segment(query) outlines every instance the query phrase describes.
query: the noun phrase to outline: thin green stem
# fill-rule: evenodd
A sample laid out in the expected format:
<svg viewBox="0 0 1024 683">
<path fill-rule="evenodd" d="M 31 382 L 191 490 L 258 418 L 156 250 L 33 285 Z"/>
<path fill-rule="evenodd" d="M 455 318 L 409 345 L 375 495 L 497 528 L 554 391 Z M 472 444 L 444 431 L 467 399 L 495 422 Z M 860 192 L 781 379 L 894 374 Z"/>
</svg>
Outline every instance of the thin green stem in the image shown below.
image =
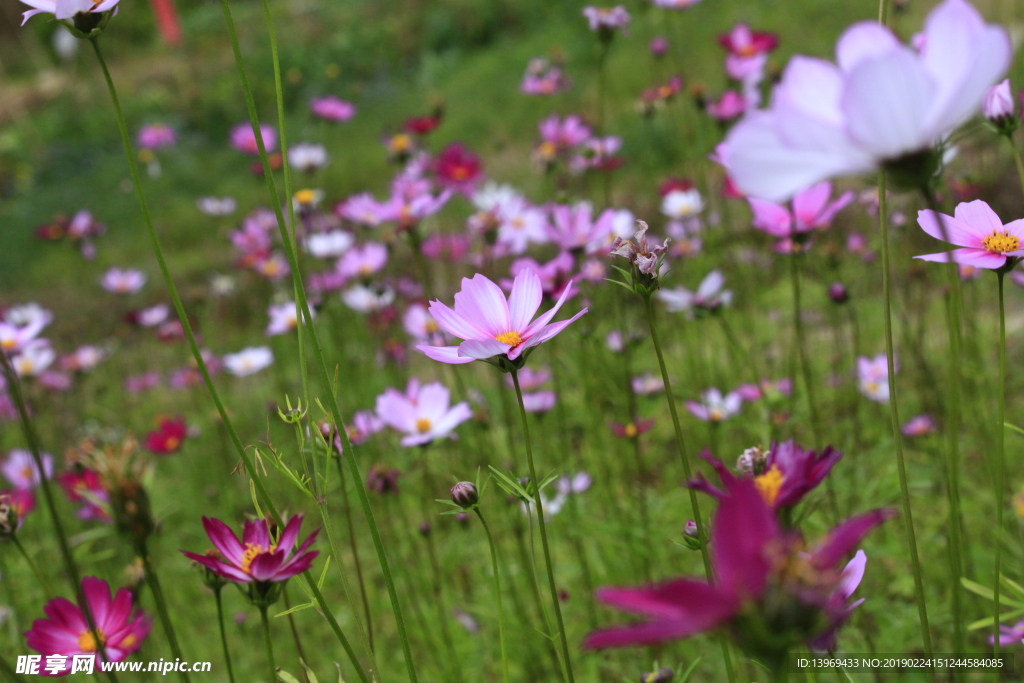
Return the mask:
<svg viewBox="0 0 1024 683">
<path fill-rule="evenodd" d="M 1014 142 L 1012 135 L 1008 133 L 1005 137 L 1010 148 L 1013 156 L 1019 180 L 1021 184 L 1022 190 L 1024 190 L 1024 161 L 1021 156 L 1020 152 Z"/>
<path fill-rule="evenodd" d="M 303 315 L 322 382 L 327 389 L 328 406 L 342 442 L 344 453 L 352 453 L 352 447 L 347 434 L 336 397 L 331 389 L 331 379 L 307 301 L 295 250 L 290 238 L 259 126 L 259 122 L 251 89 L 246 74 L 236 31 L 227 0 L 220 0 L 235 59 L 240 82 L 264 171 L 264 176 L 275 214 L 286 255 L 293 277 L 298 303 Z M 363 478 L 354 457 L 346 457 L 352 477 L 357 484 L 356 489 L 378 557 L 394 614 L 410 683 L 418 683 L 407 631 L 390 567 L 365 488 L 361 483 Z"/>
<path fill-rule="evenodd" d="M 14 543 L 30 568 L 48 600 L 52 599 L 54 595 L 45 578 L 40 571 L 38 565 L 34 562 L 21 542 L 18 538 L 16 534 L 9 537 Z"/>
<path fill-rule="evenodd" d="M 184 659 L 175 632 L 159 580 L 153 566 L 146 542 L 144 540 L 139 542 L 136 550 L 143 565 L 146 581 L 150 588 L 153 595 L 159 617 L 173 655 L 180 660 Z M 180 677 L 184 683 L 189 683 L 189 677 L 185 671 L 179 671 Z"/>
<path fill-rule="evenodd" d="M 1006 336 L 1004 294 L 1004 270 L 997 271 L 999 312 L 999 379 L 997 429 L 997 457 L 995 483 L 996 513 L 994 560 L 995 568 L 994 591 L 994 654 L 998 657 L 1000 649 L 1000 638 L 999 625 L 1000 621 L 1002 540 L 1004 513 L 1003 499 L 1005 486 L 1005 427 L 1006 381 Z"/>
<path fill-rule="evenodd" d="M 275 662 L 270 631 L 270 626 L 267 612 L 268 608 L 266 605 L 260 605 L 259 609 L 260 611 L 264 635 L 264 639 L 268 662 L 271 674 L 271 683 L 276 683 L 277 679 L 277 668 Z"/>
<path fill-rule="evenodd" d="M 287 616 L 289 625 L 300 661 L 303 664 L 308 661 L 302 645 L 300 637 L 294 621 L 294 613 L 291 611 L 292 607 L 287 590 L 287 585 L 282 586 L 282 596 L 284 601 L 285 607 L 288 612 Z M 306 683 L 311 683 L 309 673 L 303 665 L 302 669 L 303 677 Z"/>
<path fill-rule="evenodd" d="M 792 290 L 794 313 L 794 338 L 802 376 L 804 383 L 812 429 L 816 447 L 822 447 L 818 409 L 814 393 L 814 386 L 810 362 L 804 341 L 802 322 L 801 293 L 799 268 L 802 255 L 798 253 L 794 253 L 790 260 L 790 274 Z"/>
<path fill-rule="evenodd" d="M 370 607 L 368 600 L 364 577 L 358 550 L 358 546 L 353 523 L 349 498 L 346 486 L 346 480 L 343 468 L 340 461 L 340 457 L 335 457 L 340 479 L 340 488 L 342 492 L 342 501 L 347 525 L 350 547 L 360 589 L 361 599 L 365 615 L 366 621 L 368 643 L 371 651 L 373 651 L 373 634 Z"/>
<path fill-rule="evenodd" d="M 114 84 L 96 40 L 92 38 L 91 42 L 103 72 L 113 104 L 131 176 L 157 262 L 195 361 L 213 402 L 234 446 L 251 477 L 259 498 L 273 519 L 280 525 L 282 520 L 262 481 L 257 475 L 251 458 L 240 439 L 213 383 L 206 363 L 196 341 L 190 322 L 168 268 L 159 239 L 155 231 L 140 181 L 128 134 Z M 322 613 L 355 667 L 361 681 L 369 683 L 369 679 L 364 671 L 309 571 L 302 573 Z M 233 43 L 237 51 L 237 36 Z M 267 163 L 264 149 L 263 164 Z M 113 671 L 107 674 L 114 680 Z M 229 11 L 224 4 L 225 13 Z M 234 29 L 231 23 L 232 35 Z"/>
<path fill-rule="evenodd" d="M 551 599 L 553 604 L 562 652 L 563 676 L 568 683 L 574 683 L 569 647 L 555 581 L 547 533 L 540 488 L 540 480 L 537 475 L 533 456 L 527 415 L 518 378 L 518 372 L 513 369 L 511 373 L 516 393 L 522 425 L 530 477 L 534 488 L 534 505 L 535 505 Z"/>
<path fill-rule="evenodd" d="M 502 593 L 498 559 L 495 545 L 489 527 L 480 511 L 477 507 L 475 511 L 483 526 L 488 540 L 492 562 L 492 569 L 494 576 L 494 588 L 498 611 L 498 619 L 503 677 L 504 683 L 509 683 L 509 668 L 506 644 Z"/>
<path fill-rule="evenodd" d="M 644 297 L 645 310 L 654 348 L 656 353 L 672 420 L 678 450 L 686 481 L 691 481 L 692 472 L 672 388 L 659 338 L 650 295 Z M 704 525 L 696 492 L 691 488 L 687 488 L 694 517 L 700 536 L 704 541 L 701 545 L 701 554 L 706 577 L 709 583 L 714 584 L 714 578 L 707 547 L 708 532 Z M 734 683 L 736 679 L 728 644 L 723 635 L 720 640 L 728 681 Z"/>
<path fill-rule="evenodd" d="M 232 662 L 229 649 L 224 624 L 224 618 L 221 592 L 222 586 L 214 589 L 218 620 L 218 624 L 222 647 L 230 683 L 235 683 L 233 672 Z"/>
<path fill-rule="evenodd" d="M 904 457 L 896 381 L 892 330 L 890 257 L 889 232 L 886 196 L 886 174 L 881 170 L 878 183 L 879 203 L 878 210 L 882 244 L 883 292 L 884 322 L 885 332 L 890 415 L 895 447 L 904 521 L 907 531 L 907 542 L 914 579 L 916 600 L 923 644 L 926 655 L 931 656 L 932 647 L 921 568 L 917 545 Z"/>
<path fill-rule="evenodd" d="M 80 574 L 71 552 L 67 537 L 57 510 L 50 481 L 45 475 L 40 441 L 29 416 L 20 381 L 6 354 L 0 351 L 0 369 L 6 382 L 8 394 L 17 411 L 21 428 L 36 468 L 40 476 L 40 485 L 47 510 L 54 528 L 65 569 L 78 603 L 84 613 L 89 627 L 96 641 L 100 643 L 105 658 L 106 651 L 90 606 L 85 598 Z M 107 675 L 111 683 L 117 683 L 117 678 L 114 672 L 108 670 Z"/>
<path fill-rule="evenodd" d="M 966 638 L 960 612 L 963 601 L 961 580 L 963 573 L 961 561 L 965 555 L 961 532 L 961 514 L 959 486 L 959 445 L 961 416 L 960 395 L 962 386 L 960 352 L 962 342 L 961 335 L 961 316 L 960 279 L 957 264 L 951 260 L 946 265 L 948 297 L 947 313 L 949 378 L 946 393 L 946 441 L 947 495 L 949 500 L 950 560 L 950 569 L 953 575 L 952 589 L 954 646 L 959 653 L 966 650 Z M 944 241 L 948 241 L 948 228 L 933 193 L 925 186 L 922 193 L 927 206 L 935 213 Z"/>
</svg>

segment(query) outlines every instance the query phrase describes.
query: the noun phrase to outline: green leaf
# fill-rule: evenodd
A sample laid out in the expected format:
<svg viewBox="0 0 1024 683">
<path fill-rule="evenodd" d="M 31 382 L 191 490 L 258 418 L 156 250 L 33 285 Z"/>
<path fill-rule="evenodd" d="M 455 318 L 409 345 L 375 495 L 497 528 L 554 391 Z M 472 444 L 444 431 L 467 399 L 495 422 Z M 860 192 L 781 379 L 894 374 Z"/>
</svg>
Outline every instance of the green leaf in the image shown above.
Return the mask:
<svg viewBox="0 0 1024 683">
<path fill-rule="evenodd" d="M 306 603 L 295 606 L 280 613 L 275 614 L 273 618 L 278 618 L 315 606 L 315 603 L 311 602 L 310 603 Z"/>
<path fill-rule="evenodd" d="M 1022 428 L 1007 422 L 1004 422 L 1004 427 L 1016 432 L 1020 435 L 1024 436 L 1024 430 Z"/>
<path fill-rule="evenodd" d="M 992 627 L 994 619 L 992 616 L 975 621 L 968 625 L 968 630 L 971 631 Z M 1015 619 L 1024 614 L 1024 607 L 1000 614 L 1000 623 L 1001 623 L 1010 619 Z"/>
<path fill-rule="evenodd" d="M 338 673 L 338 683 L 345 683 L 344 679 L 343 678 L 340 665 L 338 662 L 334 662 L 336 668 Z"/>
<path fill-rule="evenodd" d="M 331 560 L 331 556 L 329 554 L 325 563 L 322 571 L 317 583 L 318 588 L 322 589 L 327 573 L 328 568 Z"/>
<path fill-rule="evenodd" d="M 994 600 L 994 592 L 990 589 L 966 578 L 967 577 L 961 577 L 961 585 L 968 590 L 980 596 L 990 600 Z"/>
<path fill-rule="evenodd" d="M 315 674 L 310 668 L 304 661 L 300 659 L 300 661 L 306 672 L 309 683 L 318 683 L 318 680 Z"/>
<path fill-rule="evenodd" d="M 300 683 L 297 678 L 282 669 L 278 669 L 277 674 L 278 679 L 283 683 Z"/>
<path fill-rule="evenodd" d="M 689 679 L 695 669 L 700 662 L 703 657 L 699 657 L 692 662 L 678 679 L 679 683 L 686 683 Z"/>
</svg>

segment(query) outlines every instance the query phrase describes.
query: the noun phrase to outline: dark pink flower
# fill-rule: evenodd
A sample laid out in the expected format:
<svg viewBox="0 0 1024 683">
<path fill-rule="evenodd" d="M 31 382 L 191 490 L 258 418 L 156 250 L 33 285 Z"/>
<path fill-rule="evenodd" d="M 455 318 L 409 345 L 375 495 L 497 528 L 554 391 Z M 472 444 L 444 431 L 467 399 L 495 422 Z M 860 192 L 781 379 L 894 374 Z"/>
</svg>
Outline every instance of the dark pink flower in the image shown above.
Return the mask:
<svg viewBox="0 0 1024 683">
<path fill-rule="evenodd" d="M 778 44 L 778 38 L 776 34 L 767 32 L 752 31 L 746 23 L 739 23 L 731 29 L 729 33 L 720 35 L 718 39 L 719 44 L 733 55 L 741 57 L 751 57 L 774 50 Z"/>
<path fill-rule="evenodd" d="M 216 519 L 203 517 L 203 525 L 211 541 L 224 559 L 218 559 L 182 550 L 186 556 L 231 582 L 264 584 L 282 582 L 309 569 L 319 551 L 307 551 L 317 536 L 319 528 L 306 538 L 299 547 L 295 547 L 303 517 L 295 514 L 288 522 L 278 539 L 272 538 L 267 520 L 246 521 L 241 542 L 227 525 Z"/>
<path fill-rule="evenodd" d="M 848 614 L 850 607 L 836 596 L 847 592 L 839 562 L 858 545 L 865 535 L 892 514 L 887 510 L 876 510 L 841 523 L 818 545 L 808 550 L 799 533 L 782 528 L 752 481 L 731 477 L 723 491 L 711 534 L 710 549 L 717 580 L 715 585 L 690 578 L 640 588 L 614 587 L 599 589 L 597 598 L 612 607 L 644 615 L 648 620 L 639 623 L 593 631 L 586 639 L 583 646 L 590 649 L 647 645 L 686 638 L 702 632 L 726 627 L 742 649 L 772 667 L 781 665 L 788 649 L 831 635 Z"/>
<path fill-rule="evenodd" d="M 440 184 L 455 191 L 469 195 L 483 179 L 484 175 L 481 161 L 479 157 L 471 152 L 461 143 L 453 143 L 446 147 L 435 161 L 434 170 Z"/>
<path fill-rule="evenodd" d="M 85 577 L 82 582 L 82 593 L 94 619 L 99 639 L 90 629 L 82 607 L 62 598 L 53 599 L 44 608 L 47 619 L 35 620 L 25 636 L 28 647 L 44 655 L 65 655 L 64 665 L 59 669 L 49 670 L 44 666 L 40 671 L 47 675 L 64 675 L 72 671 L 72 655 L 100 656 L 110 662 L 122 661 L 139 649 L 151 628 L 151 619 L 139 610 L 133 611 L 133 596 L 127 589 L 119 589 L 113 599 L 107 582 L 94 577 Z"/>
</svg>

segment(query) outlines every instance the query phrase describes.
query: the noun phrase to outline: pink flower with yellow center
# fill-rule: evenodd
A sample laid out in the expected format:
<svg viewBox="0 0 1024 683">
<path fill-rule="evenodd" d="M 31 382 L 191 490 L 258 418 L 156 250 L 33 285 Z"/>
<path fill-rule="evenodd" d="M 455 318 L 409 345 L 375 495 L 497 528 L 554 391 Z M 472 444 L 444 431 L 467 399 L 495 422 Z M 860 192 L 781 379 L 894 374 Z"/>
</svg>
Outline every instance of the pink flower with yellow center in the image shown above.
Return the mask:
<svg viewBox="0 0 1024 683">
<path fill-rule="evenodd" d="M 918 215 L 918 223 L 925 232 L 936 239 L 945 240 L 961 248 L 950 251 L 914 257 L 922 260 L 944 262 L 952 261 L 962 265 L 997 270 L 1007 265 L 1007 260 L 1024 257 L 1022 242 L 1024 238 L 1024 218 L 1004 225 L 999 217 L 984 201 L 976 200 L 957 205 L 953 217 L 930 210 L 921 210 Z"/>
<path fill-rule="evenodd" d="M 273 538 L 266 520 L 246 521 L 241 542 L 225 523 L 215 519 L 203 517 L 203 525 L 211 541 L 223 559 L 182 551 L 186 556 L 224 578 L 235 583 L 271 583 L 282 582 L 309 569 L 319 551 L 307 551 L 320 530 L 315 531 L 296 548 L 300 528 L 303 518 L 301 514 L 291 518 L 278 538 Z"/>
<path fill-rule="evenodd" d="M 151 619 L 139 610 L 133 610 L 133 596 L 127 589 L 119 589 L 113 599 L 107 582 L 95 577 L 85 577 L 82 582 L 82 593 L 96 625 L 96 634 L 90 629 L 82 607 L 62 598 L 53 599 L 43 608 L 47 618 L 35 620 L 25 635 L 28 647 L 44 655 L 65 655 L 65 662 L 51 675 L 63 675 L 71 672 L 73 655 L 100 655 L 105 661 L 114 662 L 122 661 L 139 649 L 151 628 Z"/>
<path fill-rule="evenodd" d="M 430 302 L 429 312 L 443 331 L 464 340 L 459 346 L 432 346 L 422 345 L 415 347 L 431 359 L 450 364 L 470 363 L 474 360 L 490 360 L 499 357 L 515 362 L 528 350 L 554 337 L 586 312 L 586 308 L 569 319 L 554 323 L 550 322 L 565 301 L 571 288 L 567 287 L 551 310 L 534 319 L 542 301 L 543 291 L 540 277 L 531 269 L 525 269 L 516 276 L 508 300 L 499 286 L 481 274 L 477 274 L 471 279 L 463 278 L 461 291 L 455 295 L 454 310 L 437 300 Z"/>
</svg>

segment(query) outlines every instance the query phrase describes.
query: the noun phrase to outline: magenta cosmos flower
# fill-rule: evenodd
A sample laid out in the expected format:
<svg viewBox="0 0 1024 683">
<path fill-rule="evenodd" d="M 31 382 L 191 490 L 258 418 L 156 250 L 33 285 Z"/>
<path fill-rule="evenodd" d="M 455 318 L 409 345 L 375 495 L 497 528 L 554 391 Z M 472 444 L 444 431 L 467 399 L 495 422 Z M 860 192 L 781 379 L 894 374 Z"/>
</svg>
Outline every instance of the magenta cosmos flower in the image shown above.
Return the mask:
<svg viewBox="0 0 1024 683">
<path fill-rule="evenodd" d="M 327 96 L 322 98 L 313 98 L 310 102 L 309 106 L 312 113 L 317 116 L 323 119 L 334 122 L 344 122 L 349 120 L 355 115 L 356 109 L 354 105 L 349 102 L 333 96 Z"/>
<path fill-rule="evenodd" d="M 647 616 L 648 621 L 595 631 L 584 640 L 586 649 L 639 646 L 686 638 L 705 631 L 727 628 L 743 651 L 772 668 L 783 665 L 786 653 L 792 648 L 833 636 L 837 628 L 848 616 L 850 608 L 845 599 L 853 591 L 838 563 L 854 549 L 866 534 L 892 514 L 880 509 L 850 519 L 836 526 L 825 540 L 809 550 L 798 532 L 783 529 L 751 480 L 730 479 L 713 522 L 710 550 L 717 580 L 715 585 L 684 578 L 653 586 L 634 588 L 609 587 L 598 590 L 597 599 L 613 607 Z"/>
<path fill-rule="evenodd" d="M 94 619 L 100 643 L 89 627 L 83 609 L 64 598 L 53 599 L 43 608 L 47 618 L 36 620 L 25 634 L 27 646 L 45 656 L 49 665 L 49 655 L 65 655 L 60 669 L 42 667 L 42 672 L 54 675 L 63 675 L 72 672 L 73 655 L 96 657 L 98 653 L 105 661 L 116 662 L 124 660 L 139 648 L 151 629 L 151 619 L 139 610 L 133 611 L 132 593 L 125 589 L 119 589 L 113 599 L 107 582 L 94 577 L 85 577 L 82 582 L 82 592 L 89 610 Z"/>
<path fill-rule="evenodd" d="M 796 505 L 809 493 L 819 486 L 844 454 L 828 445 L 820 452 L 805 449 L 791 440 L 781 443 L 773 443 L 768 452 L 764 453 L 757 449 L 747 449 L 736 464 L 743 478 L 751 479 L 767 505 L 775 509 L 790 508 Z M 712 465 L 727 489 L 735 477 L 722 462 L 705 451 L 699 455 Z M 692 482 L 692 487 L 720 499 L 724 499 L 727 493 L 711 484 L 699 473 Z"/>
<path fill-rule="evenodd" d="M 951 243 L 961 248 L 946 252 L 918 256 L 914 258 L 930 261 L 947 262 L 951 260 L 957 263 L 976 267 L 997 270 L 1006 266 L 1009 258 L 1014 263 L 1024 255 L 1021 242 L 1024 237 L 1024 218 L 1004 225 L 999 217 L 984 201 L 976 200 L 957 205 L 953 217 L 930 210 L 921 210 L 918 215 L 918 222 L 922 229 L 931 236 L 940 240 L 948 238 Z"/>
<path fill-rule="evenodd" d="M 430 302 L 429 312 L 443 331 L 464 340 L 459 346 L 445 347 L 421 345 L 416 347 L 431 359 L 450 364 L 460 364 L 478 360 L 497 362 L 508 360 L 521 367 L 524 352 L 554 337 L 589 310 L 585 308 L 570 319 L 554 323 L 549 323 L 567 298 L 570 287 L 566 288 L 552 309 L 533 320 L 541 304 L 543 293 L 540 277 L 531 269 L 525 269 L 516 276 L 508 300 L 499 286 L 479 273 L 471 279 L 463 278 L 461 291 L 455 295 L 454 310 L 437 300 Z"/>
<path fill-rule="evenodd" d="M 1005 29 L 987 23 L 967 0 L 945 0 L 930 13 L 915 48 L 902 44 L 890 30 L 872 21 L 857 23 L 845 31 L 836 45 L 836 65 L 818 58 L 795 56 L 789 63 L 767 109 L 750 113 L 731 130 L 724 144 L 722 162 L 737 185 L 745 194 L 781 202 L 804 188 L 831 177 L 863 173 L 930 150 L 950 132 L 971 118 L 979 109 L 988 90 L 1002 77 L 1011 63 L 1011 41 Z"/>
<path fill-rule="evenodd" d="M 310 534 L 299 547 L 295 547 L 303 517 L 297 514 L 290 519 L 278 539 L 273 539 L 266 520 L 246 521 L 241 542 L 228 526 L 219 520 L 203 517 L 203 525 L 220 558 L 183 551 L 186 556 L 231 582 L 264 584 L 282 582 L 307 570 L 319 552 L 313 551 L 306 552 L 317 536 L 319 529 Z"/>
<path fill-rule="evenodd" d="M 253 156 L 257 156 L 259 152 L 256 138 L 250 123 L 241 123 L 232 128 L 230 135 L 231 146 L 238 151 Z M 267 154 L 273 152 L 277 145 L 277 132 L 273 127 L 267 124 L 260 124 L 260 132 Z"/>
</svg>

